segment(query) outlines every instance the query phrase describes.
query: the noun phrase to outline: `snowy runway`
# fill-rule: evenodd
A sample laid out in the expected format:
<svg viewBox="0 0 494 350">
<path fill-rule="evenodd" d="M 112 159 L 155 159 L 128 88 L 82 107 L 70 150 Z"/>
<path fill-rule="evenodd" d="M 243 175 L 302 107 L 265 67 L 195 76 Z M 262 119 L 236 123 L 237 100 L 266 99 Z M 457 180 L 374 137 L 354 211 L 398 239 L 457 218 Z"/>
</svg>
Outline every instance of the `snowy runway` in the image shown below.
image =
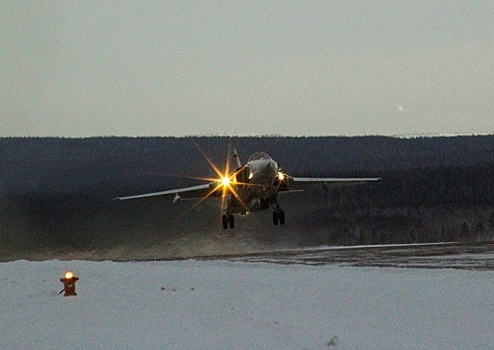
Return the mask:
<svg viewBox="0 0 494 350">
<path fill-rule="evenodd" d="M 491 349 L 494 342 L 494 272 L 445 269 L 409 269 L 366 267 L 286 265 L 246 262 L 218 261 L 118 262 L 56 261 L 40 262 L 17 261 L 0 264 L 1 295 L 0 306 L 0 349 L 116 349 L 397 349 Z M 58 281 L 66 269 L 72 269 L 79 278 L 76 297 L 64 297 L 58 294 L 63 285 Z"/>
</svg>

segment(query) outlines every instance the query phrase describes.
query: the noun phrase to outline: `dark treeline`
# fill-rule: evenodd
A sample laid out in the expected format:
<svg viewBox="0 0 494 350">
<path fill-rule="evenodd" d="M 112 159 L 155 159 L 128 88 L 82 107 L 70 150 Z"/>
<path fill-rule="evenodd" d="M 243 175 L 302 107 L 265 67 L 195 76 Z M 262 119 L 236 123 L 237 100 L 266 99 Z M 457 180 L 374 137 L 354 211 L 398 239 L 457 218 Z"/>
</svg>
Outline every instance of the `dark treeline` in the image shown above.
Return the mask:
<svg viewBox="0 0 494 350">
<path fill-rule="evenodd" d="M 262 249 L 291 248 L 316 245 L 401 243 L 461 240 L 491 240 L 494 233 L 494 136 L 470 136 L 403 139 L 377 136 L 357 137 L 246 137 L 130 138 L 110 137 L 79 139 L 49 138 L 0 138 L 0 260 L 23 258 L 123 258 L 188 256 L 199 254 L 231 253 Z M 175 207 L 170 201 L 115 202 L 112 198 L 123 195 L 157 191 L 171 187 L 197 184 L 197 178 L 216 177 L 207 159 L 220 168 L 224 168 L 228 152 L 236 146 L 244 162 L 255 151 L 267 151 L 290 175 L 307 176 L 380 176 L 381 182 L 362 186 L 281 196 L 280 201 L 287 214 L 287 224 L 281 228 L 272 226 L 269 213 L 260 212 L 247 218 L 239 218 L 235 230 L 223 231 L 219 224 L 219 204 L 215 199 L 198 205 L 188 202 Z"/>
</svg>

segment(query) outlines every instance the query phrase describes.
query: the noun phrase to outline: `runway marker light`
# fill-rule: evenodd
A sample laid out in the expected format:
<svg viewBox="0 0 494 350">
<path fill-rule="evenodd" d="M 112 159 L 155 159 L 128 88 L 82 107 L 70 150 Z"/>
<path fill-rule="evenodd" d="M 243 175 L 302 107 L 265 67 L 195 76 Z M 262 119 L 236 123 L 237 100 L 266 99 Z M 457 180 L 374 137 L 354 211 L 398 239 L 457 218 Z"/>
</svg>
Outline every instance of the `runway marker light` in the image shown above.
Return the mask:
<svg viewBox="0 0 494 350">
<path fill-rule="evenodd" d="M 66 271 L 63 278 L 60 279 L 61 282 L 64 283 L 64 289 L 58 294 L 60 294 L 65 291 L 64 296 L 73 296 L 77 295 L 75 291 L 75 284 L 79 279 L 80 278 L 76 277 L 72 271 Z"/>
</svg>

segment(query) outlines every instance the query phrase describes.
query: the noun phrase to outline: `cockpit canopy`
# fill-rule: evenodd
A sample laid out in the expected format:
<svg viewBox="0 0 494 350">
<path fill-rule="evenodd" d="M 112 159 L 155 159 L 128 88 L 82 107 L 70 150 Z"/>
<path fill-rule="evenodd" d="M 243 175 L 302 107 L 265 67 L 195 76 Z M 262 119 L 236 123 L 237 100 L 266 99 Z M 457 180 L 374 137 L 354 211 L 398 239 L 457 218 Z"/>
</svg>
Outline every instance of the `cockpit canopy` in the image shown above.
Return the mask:
<svg viewBox="0 0 494 350">
<path fill-rule="evenodd" d="M 256 152 L 249 157 L 248 162 L 259 160 L 272 160 L 272 159 L 267 153 L 263 152 Z"/>
</svg>

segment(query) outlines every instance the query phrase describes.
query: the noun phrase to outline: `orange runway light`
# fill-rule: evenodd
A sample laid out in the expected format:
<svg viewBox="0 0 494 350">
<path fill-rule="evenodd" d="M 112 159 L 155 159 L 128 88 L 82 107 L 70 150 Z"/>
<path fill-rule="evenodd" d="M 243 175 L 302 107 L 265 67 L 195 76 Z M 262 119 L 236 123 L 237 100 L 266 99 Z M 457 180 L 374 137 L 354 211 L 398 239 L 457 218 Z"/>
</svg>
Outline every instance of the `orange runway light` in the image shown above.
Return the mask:
<svg viewBox="0 0 494 350">
<path fill-rule="evenodd" d="M 65 291 L 64 296 L 73 296 L 77 295 L 75 291 L 75 284 L 79 279 L 80 278 L 76 277 L 72 271 L 69 271 L 65 272 L 64 277 L 59 280 L 64 283 L 64 288 L 59 294 Z"/>
</svg>

